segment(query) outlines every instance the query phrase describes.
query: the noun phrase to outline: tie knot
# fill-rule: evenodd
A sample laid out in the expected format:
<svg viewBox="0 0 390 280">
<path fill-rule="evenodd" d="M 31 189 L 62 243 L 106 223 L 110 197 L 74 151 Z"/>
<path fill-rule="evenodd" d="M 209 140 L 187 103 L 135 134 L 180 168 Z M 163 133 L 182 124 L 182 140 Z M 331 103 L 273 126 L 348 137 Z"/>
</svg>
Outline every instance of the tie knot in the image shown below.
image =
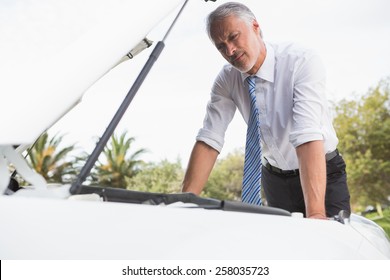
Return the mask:
<svg viewBox="0 0 390 280">
<path fill-rule="evenodd" d="M 250 83 L 255 83 L 255 76 L 248 76 L 246 79 L 247 82 Z"/>
</svg>

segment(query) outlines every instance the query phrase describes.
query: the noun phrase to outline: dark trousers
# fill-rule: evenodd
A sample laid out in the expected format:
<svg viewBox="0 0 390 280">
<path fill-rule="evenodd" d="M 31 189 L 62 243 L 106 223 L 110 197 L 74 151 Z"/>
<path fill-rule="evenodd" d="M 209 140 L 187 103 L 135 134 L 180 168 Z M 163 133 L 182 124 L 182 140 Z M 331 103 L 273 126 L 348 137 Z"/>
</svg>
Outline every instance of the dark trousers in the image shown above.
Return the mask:
<svg viewBox="0 0 390 280">
<path fill-rule="evenodd" d="M 293 175 L 284 175 L 270 170 L 263 166 L 262 171 L 262 184 L 267 202 L 268 206 L 281 208 L 291 212 L 300 212 L 305 214 L 305 206 L 302 189 L 300 181 L 299 174 Z M 332 159 L 328 161 L 326 165 L 327 171 L 327 181 L 325 201 L 326 215 L 329 217 L 336 215 L 342 210 L 350 211 L 350 196 L 347 185 L 347 178 L 345 170 L 346 165 L 341 155 L 337 155 Z"/>
</svg>

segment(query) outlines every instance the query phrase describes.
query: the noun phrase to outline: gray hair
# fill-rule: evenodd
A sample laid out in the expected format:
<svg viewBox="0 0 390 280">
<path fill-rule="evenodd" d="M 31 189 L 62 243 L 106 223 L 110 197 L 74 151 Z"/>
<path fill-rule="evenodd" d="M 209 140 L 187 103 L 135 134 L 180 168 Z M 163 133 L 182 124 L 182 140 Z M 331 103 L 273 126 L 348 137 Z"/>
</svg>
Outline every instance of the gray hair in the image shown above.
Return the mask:
<svg viewBox="0 0 390 280">
<path fill-rule="evenodd" d="M 209 38 L 211 38 L 211 26 L 215 21 L 222 20 L 230 16 L 234 16 L 239 18 L 243 20 L 250 26 L 256 18 L 255 16 L 249 8 L 243 4 L 236 2 L 227 2 L 217 7 L 214 11 L 209 14 L 206 20 L 206 27 Z M 260 36 L 263 37 L 261 29 L 260 30 Z"/>
</svg>

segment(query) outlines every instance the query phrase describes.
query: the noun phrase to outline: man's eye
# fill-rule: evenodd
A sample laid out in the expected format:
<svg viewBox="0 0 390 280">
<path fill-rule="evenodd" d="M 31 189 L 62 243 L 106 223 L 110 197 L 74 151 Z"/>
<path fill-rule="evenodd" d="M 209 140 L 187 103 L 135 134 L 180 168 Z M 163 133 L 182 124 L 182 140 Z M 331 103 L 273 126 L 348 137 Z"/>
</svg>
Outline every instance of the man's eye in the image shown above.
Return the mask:
<svg viewBox="0 0 390 280">
<path fill-rule="evenodd" d="M 223 51 L 224 47 L 224 45 L 220 44 L 222 45 L 218 45 L 216 46 L 219 51 Z"/>
<path fill-rule="evenodd" d="M 234 34 L 233 36 L 232 34 L 231 40 L 236 40 L 238 38 L 238 34 Z"/>
</svg>

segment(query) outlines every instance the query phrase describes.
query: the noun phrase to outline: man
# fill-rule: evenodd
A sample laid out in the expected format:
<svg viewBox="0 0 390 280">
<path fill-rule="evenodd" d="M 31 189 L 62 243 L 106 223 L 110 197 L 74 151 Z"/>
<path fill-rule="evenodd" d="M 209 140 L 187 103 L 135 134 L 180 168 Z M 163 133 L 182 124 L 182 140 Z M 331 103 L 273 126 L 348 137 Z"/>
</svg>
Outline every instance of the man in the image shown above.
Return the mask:
<svg viewBox="0 0 390 280">
<path fill-rule="evenodd" d="M 321 219 L 338 214 L 340 210 L 350 210 L 349 194 L 346 182 L 345 163 L 336 148 L 338 141 L 327 110 L 325 94 L 325 71 L 321 60 L 314 52 L 298 47 L 294 44 L 276 45 L 264 42 L 260 26 L 252 12 L 245 6 L 239 3 L 230 2 L 222 5 L 209 15 L 207 26 L 209 37 L 221 54 L 229 63 L 221 70 L 214 83 L 203 126 L 198 133 L 183 182 L 182 191 L 200 194 L 206 183 L 219 153 L 223 146 L 225 132 L 237 108 L 248 124 L 254 111 L 261 148 L 257 151 L 252 147 L 246 147 L 246 159 L 256 154 L 261 155 L 254 160 L 263 164 L 255 172 L 260 173 L 262 186 L 269 206 L 278 207 L 293 212 L 303 212 L 307 217 Z M 249 96 L 247 77 L 254 79 L 252 85 L 255 97 Z M 261 182 L 256 182 L 256 194 L 259 204 L 261 200 L 259 188 Z M 244 183 L 246 175 L 244 166 Z"/>
</svg>

